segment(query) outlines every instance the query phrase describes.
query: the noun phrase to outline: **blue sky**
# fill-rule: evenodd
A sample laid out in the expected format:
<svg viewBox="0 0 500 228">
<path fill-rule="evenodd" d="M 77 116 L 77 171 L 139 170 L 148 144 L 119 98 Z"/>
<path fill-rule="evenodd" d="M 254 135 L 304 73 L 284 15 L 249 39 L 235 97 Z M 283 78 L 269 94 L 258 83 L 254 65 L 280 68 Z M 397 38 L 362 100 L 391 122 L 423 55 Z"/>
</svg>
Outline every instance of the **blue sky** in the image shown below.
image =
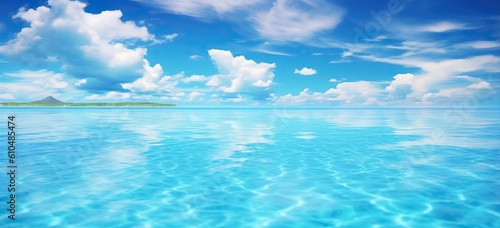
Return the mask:
<svg viewBox="0 0 500 228">
<path fill-rule="evenodd" d="M 1 2 L 0 14 L 0 101 L 27 101 L 38 100 L 50 95 L 64 101 L 106 102 L 125 101 L 144 101 L 170 103 L 187 106 L 196 105 L 226 105 L 247 106 L 264 105 L 377 106 L 449 106 L 472 105 L 497 106 L 500 102 L 500 4 L 493 0 L 467 1 L 396 0 L 378 1 L 344 0 L 333 1 L 311 0 L 247 0 L 243 1 L 199 0 L 125 0 L 120 2 L 91 0 L 85 1 L 56 0 L 42 1 L 20 1 Z"/>
</svg>

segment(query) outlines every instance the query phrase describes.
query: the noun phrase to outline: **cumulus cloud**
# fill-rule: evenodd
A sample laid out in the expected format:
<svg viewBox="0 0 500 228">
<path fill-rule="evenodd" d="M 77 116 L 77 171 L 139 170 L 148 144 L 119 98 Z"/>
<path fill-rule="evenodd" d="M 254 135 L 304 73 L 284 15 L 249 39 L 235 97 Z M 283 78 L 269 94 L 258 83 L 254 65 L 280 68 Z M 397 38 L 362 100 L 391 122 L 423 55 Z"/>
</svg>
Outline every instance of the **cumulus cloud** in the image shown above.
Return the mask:
<svg viewBox="0 0 500 228">
<path fill-rule="evenodd" d="M 317 71 L 311 68 L 304 67 L 300 70 L 296 69 L 294 70 L 294 74 L 300 74 L 306 76 L 308 76 L 313 75 L 317 73 Z"/>
<path fill-rule="evenodd" d="M 21 8 L 14 18 L 22 20 L 30 24 L 17 33 L 15 37 L 0 46 L 0 53 L 5 55 L 11 60 L 30 64 L 39 65 L 49 62 L 65 63 L 60 67 L 68 73 L 79 78 L 88 78 L 88 82 L 82 86 L 88 89 L 113 89 L 113 86 L 109 87 L 109 83 L 119 86 L 118 82 L 127 82 L 138 76 L 135 72 L 139 68 L 147 50 L 141 47 L 129 48 L 127 44 L 132 44 L 136 41 L 154 41 L 154 35 L 150 34 L 145 26 L 139 27 L 133 21 L 121 21 L 122 14 L 120 10 L 104 11 L 98 14 L 94 14 L 85 12 L 86 4 L 78 1 L 62 0 L 49 0 L 47 6 L 41 6 L 35 9 L 29 9 Z"/>
<path fill-rule="evenodd" d="M 185 101 L 192 102 L 197 101 L 201 101 L 202 99 L 203 93 L 201 93 L 197 91 L 194 91 L 192 92 L 187 95 L 187 100 Z"/>
<path fill-rule="evenodd" d="M 193 76 L 185 77 L 183 80 L 184 83 L 199 82 L 204 82 L 210 79 L 208 78 L 210 77 L 208 77 L 201 75 L 191 75 Z"/>
<path fill-rule="evenodd" d="M 397 98 L 406 98 L 407 95 L 412 93 L 412 86 L 414 82 L 414 75 L 409 73 L 405 73 L 407 74 L 398 74 L 392 78 L 394 78 L 394 79 L 389 86 L 388 85 L 385 89 L 392 97 Z"/>
<path fill-rule="evenodd" d="M 283 96 L 277 97 L 273 95 L 270 99 L 271 100 L 275 103 L 278 104 L 287 104 L 285 105 L 294 104 L 316 103 L 317 103 L 325 101 L 331 101 L 332 99 L 328 97 L 324 94 L 320 92 L 310 92 L 309 88 L 306 88 L 297 95 L 287 94 Z"/>
<path fill-rule="evenodd" d="M 492 89 L 492 88 L 489 82 L 484 81 L 480 81 L 482 82 L 475 83 L 468 86 L 467 87 L 467 88 L 472 89 L 478 89 L 476 90 L 485 89 Z"/>
<path fill-rule="evenodd" d="M 418 98 L 432 90 L 437 89 L 436 86 L 452 79 L 459 74 L 481 71 L 484 72 L 500 72 L 500 57 L 492 55 L 483 55 L 460 59 L 450 59 L 439 61 L 431 61 L 423 59 L 413 58 L 382 58 L 370 56 L 363 56 L 363 58 L 374 61 L 394 64 L 412 67 L 419 67 L 423 72 L 413 76 L 413 80 L 411 84 L 412 93 L 405 96 L 408 98 Z M 402 84 L 408 84 L 409 76 L 400 76 L 402 77 L 395 78 L 391 84 L 398 85 L 403 81 L 406 82 Z M 392 86 L 389 91 L 393 89 Z"/>
<path fill-rule="evenodd" d="M 155 64 L 152 68 L 148 60 L 144 59 L 143 62 L 143 76 L 133 82 L 129 83 L 125 83 L 121 84 L 124 89 L 133 91 L 138 92 L 153 92 L 168 91 L 172 91 L 174 88 L 184 76 L 182 72 L 173 76 L 163 76 L 163 67 L 159 64 Z"/>
<path fill-rule="evenodd" d="M 366 81 L 359 81 L 355 82 L 347 82 L 339 83 L 336 88 L 332 88 L 325 92 L 325 95 L 333 96 L 333 100 L 342 101 L 348 104 L 362 104 L 368 101 L 373 102 L 373 100 L 368 100 L 371 98 L 376 98 L 380 96 L 382 89 L 372 82 Z"/>
<path fill-rule="evenodd" d="M 207 52 L 218 69 L 219 73 L 210 77 L 210 78 L 206 84 L 207 86 L 216 87 L 217 89 L 226 93 L 237 94 L 247 94 L 252 96 L 256 99 L 266 98 L 269 94 L 268 88 L 272 85 L 274 76 L 273 69 L 277 66 L 273 63 L 258 63 L 253 60 L 248 60 L 243 56 L 238 56 L 234 57 L 230 51 L 212 49 Z"/>
<path fill-rule="evenodd" d="M 359 81 L 355 82 L 347 82 L 339 83 L 335 88 L 331 88 L 325 92 L 311 92 L 307 87 L 297 95 L 288 94 L 281 97 L 271 96 L 270 100 L 278 104 L 300 104 L 323 103 L 331 103 L 335 102 L 344 104 L 363 105 L 383 104 L 378 99 L 381 95 L 382 89 L 373 83 L 366 81 Z"/>
<path fill-rule="evenodd" d="M 449 102 L 453 102 L 454 100 L 467 98 L 476 94 L 477 90 L 484 90 L 481 94 L 494 94 L 496 91 L 489 83 L 478 78 L 466 75 L 460 75 L 452 76 L 449 80 L 443 81 L 438 81 L 441 83 L 433 83 L 425 90 L 420 90 L 426 92 L 416 97 L 413 89 L 419 86 L 419 80 L 422 80 L 429 76 L 427 74 L 417 75 L 407 73 L 405 74 L 399 74 L 395 76 L 393 81 L 384 89 L 389 94 L 391 98 L 402 99 L 408 99 L 416 101 L 417 103 L 429 105 Z M 464 82 L 474 82 L 463 87 Z"/>
<path fill-rule="evenodd" d="M 452 101 L 462 102 L 465 98 L 466 99 L 473 97 L 486 97 L 496 93 L 496 91 L 488 82 L 484 81 L 479 81 L 481 82 L 473 83 L 466 87 L 454 87 L 450 88 L 440 89 L 435 92 L 429 92 L 423 95 L 421 99 L 424 103 L 431 104 L 444 103 L 442 102 L 448 103 Z"/>
</svg>

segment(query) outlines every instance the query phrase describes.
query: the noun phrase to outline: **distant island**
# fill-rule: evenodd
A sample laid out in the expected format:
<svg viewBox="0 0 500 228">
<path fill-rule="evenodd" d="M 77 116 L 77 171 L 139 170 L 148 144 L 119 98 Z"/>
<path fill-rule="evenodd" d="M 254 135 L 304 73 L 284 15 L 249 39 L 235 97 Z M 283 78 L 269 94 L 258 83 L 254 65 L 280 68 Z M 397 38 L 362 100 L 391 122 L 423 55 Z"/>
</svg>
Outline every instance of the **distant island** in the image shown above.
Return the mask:
<svg viewBox="0 0 500 228">
<path fill-rule="evenodd" d="M 156 106 L 154 107 L 163 106 L 175 106 L 175 104 L 164 104 L 160 103 L 142 102 L 128 102 L 106 103 L 99 102 L 95 103 L 77 103 L 63 102 L 51 96 L 49 96 L 41 100 L 30 102 L 0 102 L 0 106 L 97 106 L 102 107 L 106 106 L 110 107 L 125 106 Z"/>
</svg>

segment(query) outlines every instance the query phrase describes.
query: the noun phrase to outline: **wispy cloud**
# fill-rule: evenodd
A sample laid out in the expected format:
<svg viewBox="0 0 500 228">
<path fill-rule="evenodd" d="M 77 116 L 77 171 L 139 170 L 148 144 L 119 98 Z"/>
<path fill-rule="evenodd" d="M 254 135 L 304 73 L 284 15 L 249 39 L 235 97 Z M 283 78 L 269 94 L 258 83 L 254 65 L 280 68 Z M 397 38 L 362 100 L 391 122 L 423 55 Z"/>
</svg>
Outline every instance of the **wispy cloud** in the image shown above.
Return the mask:
<svg viewBox="0 0 500 228">
<path fill-rule="evenodd" d="M 459 44 L 456 45 L 456 47 L 461 48 L 466 48 L 485 49 L 493 49 L 500 48 L 500 41 L 496 41 L 478 40 L 480 41 L 475 41 Z"/>
<path fill-rule="evenodd" d="M 171 13 L 192 16 L 194 17 L 210 19 L 219 15 L 220 15 L 237 11 L 243 11 L 248 10 L 248 8 L 260 3 L 264 3 L 264 0 L 236 0 L 232 1 L 222 0 L 185 0 L 181 1 L 175 0 L 134 0 L 155 7 L 161 8 Z"/>
<path fill-rule="evenodd" d="M 344 14 L 342 9 L 325 1 L 306 1 L 302 0 L 293 2 L 289 0 L 277 0 L 269 11 L 258 12 L 252 15 L 251 19 L 257 32 L 263 37 L 275 40 L 290 41 L 303 41 L 322 31 L 333 29 L 340 23 Z"/>
<path fill-rule="evenodd" d="M 447 21 L 439 21 L 441 22 L 436 22 L 434 23 L 416 26 L 412 28 L 407 28 L 418 32 L 428 32 L 439 33 L 455 31 L 460 30 L 469 30 L 477 28 L 478 27 L 473 26 L 463 23 Z"/>
<path fill-rule="evenodd" d="M 203 19 L 214 20 L 228 20 L 238 24 L 251 25 L 253 29 L 261 38 L 285 42 L 292 41 L 301 42 L 306 40 L 321 32 L 330 30 L 334 28 L 341 22 L 344 15 L 344 10 L 328 1 L 322 0 L 313 1 L 307 0 L 299 0 L 295 1 L 287 0 L 276 0 L 271 5 L 268 1 L 262 0 L 229 1 L 209 0 L 186 0 L 182 1 L 172 0 L 134 0 L 155 7 L 161 8 L 170 13 L 186 15 Z"/>
<path fill-rule="evenodd" d="M 188 57 L 192 60 L 198 60 L 203 59 L 203 56 L 197 55 L 192 55 Z"/>
<path fill-rule="evenodd" d="M 294 56 L 294 55 L 287 53 L 279 51 L 273 50 L 267 48 L 261 47 L 255 47 L 257 48 L 252 48 L 253 51 L 268 54 L 282 56 Z"/>
</svg>

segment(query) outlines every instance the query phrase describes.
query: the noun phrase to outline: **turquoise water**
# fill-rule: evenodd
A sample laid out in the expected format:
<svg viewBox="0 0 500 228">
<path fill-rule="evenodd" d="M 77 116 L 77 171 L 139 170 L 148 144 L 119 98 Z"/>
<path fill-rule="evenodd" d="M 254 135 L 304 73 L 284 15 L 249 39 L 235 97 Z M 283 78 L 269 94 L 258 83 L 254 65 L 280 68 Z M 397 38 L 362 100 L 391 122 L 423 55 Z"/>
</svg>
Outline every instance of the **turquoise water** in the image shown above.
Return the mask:
<svg viewBox="0 0 500 228">
<path fill-rule="evenodd" d="M 5 124 L 7 114 L 16 114 L 17 181 L 16 222 L 7 221 L 7 176 L 2 173 L 0 184 L 2 201 L 1 216 L 2 227 L 500 227 L 500 110 L 432 109 L 260 109 L 103 108 L 1 108 Z M 1 155 L 1 169 L 6 171 L 6 152 Z"/>
</svg>

